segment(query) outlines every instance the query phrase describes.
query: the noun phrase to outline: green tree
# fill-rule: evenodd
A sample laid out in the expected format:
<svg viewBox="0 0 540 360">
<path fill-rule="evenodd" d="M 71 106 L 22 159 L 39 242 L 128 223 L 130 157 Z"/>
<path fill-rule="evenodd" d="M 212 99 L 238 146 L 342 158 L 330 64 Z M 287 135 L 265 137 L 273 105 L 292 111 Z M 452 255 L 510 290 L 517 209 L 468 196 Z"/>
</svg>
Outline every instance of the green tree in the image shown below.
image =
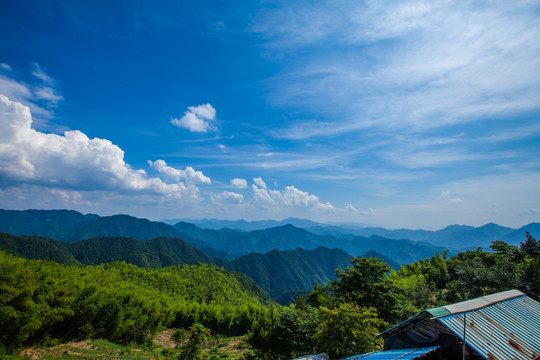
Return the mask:
<svg viewBox="0 0 540 360">
<path fill-rule="evenodd" d="M 200 359 L 200 357 L 202 346 L 207 337 L 211 336 L 210 330 L 206 328 L 200 323 L 194 323 L 190 328 L 188 334 L 187 341 L 180 349 L 180 353 L 178 357 L 179 360 L 195 360 Z"/>
<path fill-rule="evenodd" d="M 381 340 L 373 337 L 378 333 L 383 321 L 377 317 L 376 309 L 372 308 L 360 307 L 350 303 L 344 303 L 333 309 L 320 308 L 320 330 L 314 335 L 314 339 L 317 344 L 319 350 L 325 352 L 333 359 L 337 359 L 359 354 L 379 349 L 381 346 Z"/>
<path fill-rule="evenodd" d="M 337 279 L 330 283 L 330 288 L 338 301 L 354 303 L 360 307 L 375 308 L 382 319 L 388 322 L 393 323 L 401 321 L 405 319 L 416 311 L 410 299 L 407 299 L 405 291 L 395 285 L 387 275 L 391 270 L 387 264 L 376 258 L 355 258 L 351 260 L 352 266 L 343 270 L 339 268 L 336 271 Z"/>
<path fill-rule="evenodd" d="M 252 331 L 248 337 L 248 341 L 256 350 L 257 355 L 259 359 L 288 359 L 315 351 L 315 344 L 313 337 L 318 329 L 318 309 L 308 306 L 301 309 L 291 306 L 292 307 L 273 308 L 265 317 L 261 318 L 255 323 Z"/>
</svg>

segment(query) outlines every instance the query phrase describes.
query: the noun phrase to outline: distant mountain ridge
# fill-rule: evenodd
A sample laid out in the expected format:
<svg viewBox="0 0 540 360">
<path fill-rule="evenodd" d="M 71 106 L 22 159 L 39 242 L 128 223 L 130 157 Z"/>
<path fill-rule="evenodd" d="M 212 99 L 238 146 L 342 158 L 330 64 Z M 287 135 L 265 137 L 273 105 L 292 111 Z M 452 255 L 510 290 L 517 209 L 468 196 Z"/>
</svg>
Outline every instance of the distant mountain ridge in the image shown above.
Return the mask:
<svg viewBox="0 0 540 360">
<path fill-rule="evenodd" d="M 155 222 L 145 219 L 136 218 L 128 215 L 101 216 L 93 214 L 84 215 L 72 210 L 25 210 L 21 211 L 0 209 L 0 231 L 15 235 L 32 235 L 45 237 L 68 242 L 108 236 L 121 237 L 130 237 L 142 240 L 146 240 L 160 236 L 179 237 L 180 233 L 172 226 L 159 222 Z"/>
<path fill-rule="evenodd" d="M 351 239 L 342 239 L 327 235 L 318 235 L 292 225 L 285 225 L 264 230 L 256 230 L 248 232 L 240 232 L 228 229 L 217 230 L 207 229 L 202 229 L 192 224 L 181 222 L 174 227 L 182 233 L 183 238 L 192 238 L 197 239 L 196 247 L 201 245 L 229 252 L 237 257 L 253 252 L 264 253 L 275 249 L 282 250 L 293 250 L 297 248 L 312 250 L 322 246 L 332 249 L 339 248 L 354 256 L 360 256 L 370 250 L 374 250 L 402 264 L 410 263 L 422 258 L 431 257 L 436 251 L 441 252 L 446 248 L 439 246 L 434 246 L 430 244 L 403 239 L 388 239 L 378 236 L 367 238 L 358 236 Z"/>
<path fill-rule="evenodd" d="M 540 234 L 540 223 L 531 223 L 518 229 L 514 229 L 491 223 L 478 227 L 463 225 L 451 225 L 439 230 L 432 230 L 388 229 L 377 227 L 366 227 L 350 225 L 331 225 L 295 218 L 288 218 L 280 221 L 270 220 L 248 222 L 244 220 L 186 219 L 178 220 L 194 224 L 200 228 L 213 230 L 228 229 L 246 232 L 257 230 L 263 230 L 273 227 L 277 227 L 289 224 L 306 230 L 317 235 L 328 235 L 343 239 L 351 239 L 358 236 L 369 238 L 374 235 L 395 240 L 404 239 L 427 242 L 433 245 L 447 247 L 453 249 L 463 249 L 481 247 L 487 248 L 495 240 L 502 240 L 513 245 L 517 245 L 525 240 L 525 231 Z M 174 220 L 170 220 L 170 225 L 175 225 Z"/>
<path fill-rule="evenodd" d="M 533 234 L 540 232 L 540 223 L 531 223 L 517 230 L 491 223 L 477 228 L 469 226 L 453 225 L 437 231 L 398 229 L 341 227 L 333 225 L 326 225 L 306 220 L 291 218 L 280 221 L 254 222 L 258 225 L 293 222 L 297 225 L 287 224 L 262 230 L 242 231 L 225 228 L 220 230 L 202 228 L 191 223 L 179 222 L 173 226 L 165 223 L 136 218 L 128 215 L 100 216 L 93 214 L 84 215 L 73 210 L 0 210 L 0 230 L 16 235 L 35 235 L 69 242 L 106 236 L 135 238 L 141 240 L 147 240 L 163 236 L 182 239 L 214 257 L 228 261 L 233 258 L 253 252 L 265 253 L 273 249 L 290 250 L 301 248 L 313 250 L 320 246 L 331 248 L 340 248 L 353 255 L 361 255 L 367 251 L 374 250 L 403 264 L 430 256 L 436 251 L 482 247 L 487 248 L 493 240 L 501 239 L 511 244 L 517 245 L 525 239 L 525 231 L 529 231 Z M 245 221 L 235 221 L 236 224 L 253 224 Z"/>
</svg>

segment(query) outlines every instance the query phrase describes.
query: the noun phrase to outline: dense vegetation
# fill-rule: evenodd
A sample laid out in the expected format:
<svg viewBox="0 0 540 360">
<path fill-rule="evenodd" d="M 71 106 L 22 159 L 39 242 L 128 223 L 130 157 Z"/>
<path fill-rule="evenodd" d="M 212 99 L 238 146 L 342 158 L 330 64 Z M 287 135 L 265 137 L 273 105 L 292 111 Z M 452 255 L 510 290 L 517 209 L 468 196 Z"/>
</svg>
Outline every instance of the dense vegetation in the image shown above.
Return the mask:
<svg viewBox="0 0 540 360">
<path fill-rule="evenodd" d="M 158 268 L 181 264 L 193 265 L 198 263 L 215 264 L 215 260 L 211 258 L 204 253 L 181 239 L 160 237 L 146 241 L 137 240 L 133 238 L 115 237 L 104 237 L 79 241 L 72 243 L 68 243 L 35 236 L 17 236 L 0 232 L 0 249 L 14 255 L 30 259 L 52 260 L 63 264 L 72 265 L 80 264 L 85 265 L 95 265 L 117 261 L 122 261 L 145 268 Z"/>
<path fill-rule="evenodd" d="M 271 297 L 275 299 L 290 291 L 298 290 L 309 292 L 315 283 L 326 283 L 330 280 L 335 279 L 335 268 L 346 266 L 352 256 L 339 249 L 329 249 L 320 247 L 314 250 L 297 249 L 288 251 L 282 251 L 274 250 L 264 254 L 256 253 L 247 254 L 225 265 L 226 269 L 240 272 L 248 275 L 268 293 Z"/>
<path fill-rule="evenodd" d="M 252 322 L 265 310 L 263 303 L 268 299 L 261 299 L 244 286 L 251 281 L 243 276 L 232 274 L 214 266 L 206 265 L 180 265 L 157 270 L 148 270 L 124 263 L 113 263 L 96 266 L 67 266 L 47 261 L 22 259 L 0 251 L 0 351 L 4 352 L 25 344 L 45 341 L 50 337 L 67 338 L 78 337 L 83 338 L 93 336 L 121 342 L 144 342 L 160 327 L 187 327 L 197 322 L 203 324 L 215 333 L 230 334 L 243 334 L 251 328 Z"/>
<path fill-rule="evenodd" d="M 540 294 L 540 242 L 527 233 L 525 242 L 518 247 L 499 241 L 493 241 L 490 252 L 479 249 L 463 252 L 448 259 L 446 252 L 402 267 L 397 271 L 393 271 L 379 259 L 367 258 L 356 258 L 351 260 L 351 266 L 337 270 L 337 279 L 326 286 L 316 286 L 306 298 L 298 298 L 296 304 L 286 308 L 276 308 L 257 321 L 249 336 L 249 340 L 260 359 L 286 359 L 308 353 L 326 352 L 335 359 L 378 349 L 381 345 L 373 336 L 390 325 L 399 323 L 423 309 L 439 306 L 510 289 L 517 288 L 538 301 Z"/>
<path fill-rule="evenodd" d="M 296 249 L 289 251 L 274 251 L 264 254 L 255 253 L 246 255 L 230 262 L 215 260 L 181 239 L 161 237 L 145 241 L 130 238 L 114 237 L 105 237 L 68 243 L 34 236 L 16 236 L 0 232 L 0 249 L 14 255 L 30 259 L 50 260 L 69 265 L 95 265 L 117 261 L 122 261 L 145 268 L 158 268 L 181 264 L 191 264 L 204 263 L 222 266 L 227 270 L 243 273 L 248 275 L 272 297 L 277 300 L 283 298 L 283 304 L 289 304 L 295 299 L 288 294 L 303 294 L 309 292 L 315 283 L 326 283 L 335 278 L 335 268 L 346 266 L 352 256 L 339 249 L 329 249 L 321 247 L 315 250 Z"/>
</svg>

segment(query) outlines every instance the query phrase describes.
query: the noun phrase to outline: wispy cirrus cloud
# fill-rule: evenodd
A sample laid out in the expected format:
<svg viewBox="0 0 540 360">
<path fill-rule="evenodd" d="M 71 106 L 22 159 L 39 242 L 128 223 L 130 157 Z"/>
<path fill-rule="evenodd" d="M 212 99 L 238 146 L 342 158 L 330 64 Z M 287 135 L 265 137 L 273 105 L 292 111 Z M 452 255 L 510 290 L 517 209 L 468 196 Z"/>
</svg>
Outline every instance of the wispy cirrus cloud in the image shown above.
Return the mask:
<svg viewBox="0 0 540 360">
<path fill-rule="evenodd" d="M 327 136 L 373 128 L 394 128 L 416 132 L 494 117 L 506 117 L 539 108 L 540 95 L 537 90 L 540 83 L 540 71 L 536 65 L 540 59 L 540 27 L 537 21 L 540 6 L 533 2 L 506 3 L 492 2 L 485 4 L 450 1 L 435 3 L 426 1 L 370 2 L 352 2 L 339 1 L 317 3 L 309 7 L 300 6 L 297 2 L 285 3 L 261 13 L 253 29 L 267 39 L 266 46 L 274 52 L 287 54 L 298 51 L 298 56 L 288 58 L 284 70 L 270 82 L 270 98 L 276 105 L 294 108 L 311 106 L 320 119 L 305 122 L 300 119 L 279 134 L 292 139 Z M 329 43 L 338 44 L 332 47 L 324 46 Z"/>
<path fill-rule="evenodd" d="M 13 101 L 19 102 L 27 106 L 32 110 L 32 114 L 38 118 L 49 119 L 54 116 L 54 110 L 63 99 L 63 97 L 56 88 L 56 81 L 47 74 L 38 63 L 33 64 L 34 70 L 31 72 L 34 77 L 34 81 L 29 84 L 17 78 L 17 75 L 9 64 L 2 63 L 0 67 L 0 93 L 6 96 Z"/>
</svg>

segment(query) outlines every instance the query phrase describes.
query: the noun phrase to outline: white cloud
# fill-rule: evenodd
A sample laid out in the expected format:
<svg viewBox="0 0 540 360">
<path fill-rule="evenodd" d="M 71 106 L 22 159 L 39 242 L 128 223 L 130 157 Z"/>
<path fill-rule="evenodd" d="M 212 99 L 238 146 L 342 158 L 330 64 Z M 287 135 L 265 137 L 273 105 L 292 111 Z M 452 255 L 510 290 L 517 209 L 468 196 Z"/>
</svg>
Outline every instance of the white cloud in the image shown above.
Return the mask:
<svg viewBox="0 0 540 360">
<path fill-rule="evenodd" d="M 278 105 L 303 108 L 308 106 L 322 119 L 292 122 L 290 130 L 279 132 L 282 137 L 299 138 L 313 136 L 329 136 L 372 127 L 421 131 L 486 119 L 513 118 L 516 113 L 539 110 L 540 98 L 537 90 L 540 83 L 540 72 L 537 65 L 540 57 L 540 27 L 537 16 L 539 9 L 538 2 L 490 2 L 484 3 L 449 1 L 440 2 L 409 0 L 391 2 L 379 1 L 355 2 L 337 0 L 319 2 L 308 8 L 296 2 L 286 2 L 260 13 L 253 29 L 267 39 L 267 46 L 275 53 L 283 55 L 285 70 L 273 79 L 271 100 Z M 318 45 L 327 43 L 338 44 L 332 49 Z M 329 125 L 324 119 L 332 119 Z"/>
<path fill-rule="evenodd" d="M 42 86 L 44 87 L 39 87 L 34 90 L 34 94 L 37 99 L 42 99 L 47 101 L 54 106 L 58 106 L 57 105 L 59 101 L 63 100 L 63 96 L 59 95 L 56 91 L 56 90 L 50 87 Z"/>
<path fill-rule="evenodd" d="M 3 70 L 11 71 L 12 69 L 10 65 L 6 63 L 0 63 L 0 68 L 5 69 Z"/>
<path fill-rule="evenodd" d="M 518 213 L 518 216 L 536 216 L 540 214 L 540 212 L 537 210 L 533 208 L 531 208 L 527 210 L 528 211 Z"/>
<path fill-rule="evenodd" d="M 217 130 L 215 124 L 216 111 L 210 103 L 202 105 L 188 107 L 188 111 L 185 112 L 183 117 L 179 119 L 174 117 L 170 122 L 174 125 L 181 128 L 185 128 L 193 132 L 205 132 Z"/>
<path fill-rule="evenodd" d="M 260 186 L 252 185 L 253 197 L 250 202 L 265 209 L 271 209 L 278 210 L 288 208 L 306 208 L 324 210 L 334 210 L 335 208 L 329 203 L 321 203 L 318 197 L 300 190 L 293 186 L 286 186 L 284 190 L 275 190 L 266 188 L 266 184 L 261 180 L 255 182 L 261 184 Z"/>
<path fill-rule="evenodd" d="M 352 212 L 358 212 L 360 211 L 351 204 L 352 203 L 349 203 L 345 204 L 345 210 Z"/>
<path fill-rule="evenodd" d="M 253 178 L 253 182 L 256 183 L 254 184 L 261 188 L 266 189 L 267 187 L 266 183 L 263 181 L 261 177 L 256 177 L 258 178 Z"/>
<path fill-rule="evenodd" d="M 216 202 L 224 204 L 241 204 L 243 201 L 243 196 L 244 195 L 233 192 L 228 191 L 224 191 L 220 194 L 213 194 L 210 199 L 214 202 Z"/>
<path fill-rule="evenodd" d="M 234 187 L 240 189 L 247 188 L 247 182 L 245 179 L 235 178 L 233 179 L 231 179 L 230 182 Z"/>
<path fill-rule="evenodd" d="M 24 104 L 30 108 L 34 117 L 45 119 L 50 119 L 53 115 L 53 109 L 57 107 L 59 102 L 63 100 L 63 96 L 53 87 L 55 83 L 53 79 L 46 74 L 36 63 L 33 75 L 39 80 L 37 84 L 28 84 L 8 76 L 0 74 L 0 93 L 8 97 L 11 101 L 15 101 Z M 8 64 L 1 64 L 0 67 L 6 70 L 12 70 Z"/>
<path fill-rule="evenodd" d="M 211 184 L 211 179 L 203 174 L 201 171 L 195 171 L 192 167 L 188 166 L 183 170 L 178 169 L 168 166 L 164 160 L 157 160 L 154 162 L 147 160 L 149 165 L 154 168 L 168 180 L 177 182 L 184 178 L 186 184 L 191 185 L 202 183 Z"/>
<path fill-rule="evenodd" d="M 372 216 L 376 215 L 376 211 L 374 209 L 370 208 L 367 210 L 365 210 L 361 211 L 361 214 L 367 216 Z"/>
<path fill-rule="evenodd" d="M 20 186 L 24 184 L 49 188 L 88 191 L 107 191 L 125 193 L 143 193 L 164 195 L 177 199 L 198 200 L 199 190 L 194 186 L 181 183 L 167 184 L 160 179 L 148 177 L 145 171 L 132 169 L 124 160 L 124 151 L 106 139 L 95 138 L 91 139 L 79 131 L 66 131 L 63 136 L 40 132 L 32 128 L 32 116 L 29 108 L 17 102 L 11 101 L 5 96 L 0 94 L 0 184 L 3 188 Z"/>
<path fill-rule="evenodd" d="M 43 82 L 50 85 L 54 84 L 54 80 L 49 76 L 44 71 L 39 64 L 35 63 L 34 65 L 34 69 L 32 73 L 35 77 L 39 79 Z"/>
</svg>

